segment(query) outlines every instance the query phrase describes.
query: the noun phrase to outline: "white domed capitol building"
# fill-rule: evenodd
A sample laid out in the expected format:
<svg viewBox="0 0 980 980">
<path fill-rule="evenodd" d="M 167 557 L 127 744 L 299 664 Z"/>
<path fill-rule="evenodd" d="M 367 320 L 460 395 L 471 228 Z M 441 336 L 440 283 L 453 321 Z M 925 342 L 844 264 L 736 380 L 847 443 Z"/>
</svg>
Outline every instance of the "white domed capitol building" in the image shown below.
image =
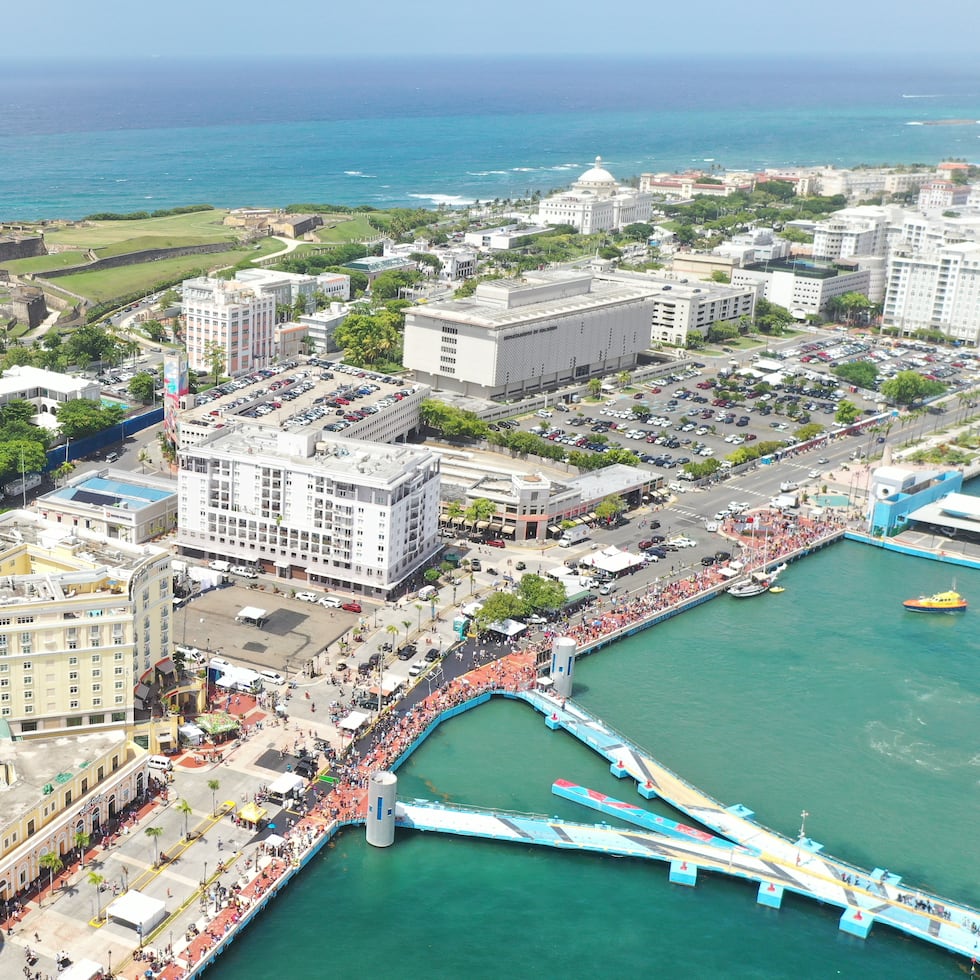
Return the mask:
<svg viewBox="0 0 980 980">
<path fill-rule="evenodd" d="M 569 190 L 552 195 L 541 202 L 537 220 L 543 224 L 567 224 L 586 234 L 621 228 L 632 223 L 649 220 L 652 212 L 652 195 L 618 183 L 609 171 L 603 168 L 601 156 L 596 158 L 594 167 L 584 172 Z"/>
</svg>

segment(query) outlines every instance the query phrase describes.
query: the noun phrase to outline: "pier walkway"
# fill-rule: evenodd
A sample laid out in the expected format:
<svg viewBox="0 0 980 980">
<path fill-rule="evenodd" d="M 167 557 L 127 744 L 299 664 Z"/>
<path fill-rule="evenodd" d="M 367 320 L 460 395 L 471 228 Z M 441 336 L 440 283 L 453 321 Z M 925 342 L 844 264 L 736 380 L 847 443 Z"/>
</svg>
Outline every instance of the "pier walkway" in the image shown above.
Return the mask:
<svg viewBox="0 0 980 980">
<path fill-rule="evenodd" d="M 869 871 L 822 854 L 822 845 L 804 836 L 794 841 L 756 822 L 752 811 L 741 804 L 726 806 L 696 788 L 577 703 L 536 691 L 499 691 L 502 696 L 525 701 L 545 716 L 545 724 L 553 730 L 565 730 L 608 760 L 613 776 L 633 779 L 639 794 L 649 800 L 657 797 L 716 835 L 663 818 L 637 807 L 560 779 L 552 786 L 555 794 L 642 828 L 637 830 L 600 824 L 581 824 L 531 815 L 418 801 L 398 802 L 398 826 L 423 830 L 669 862 L 671 882 L 694 886 L 700 869 L 758 882 L 757 902 L 778 909 L 787 890 L 841 909 L 840 930 L 865 939 L 876 921 L 967 958 L 980 956 L 980 911 L 902 884 L 901 875 L 879 868 Z"/>
</svg>

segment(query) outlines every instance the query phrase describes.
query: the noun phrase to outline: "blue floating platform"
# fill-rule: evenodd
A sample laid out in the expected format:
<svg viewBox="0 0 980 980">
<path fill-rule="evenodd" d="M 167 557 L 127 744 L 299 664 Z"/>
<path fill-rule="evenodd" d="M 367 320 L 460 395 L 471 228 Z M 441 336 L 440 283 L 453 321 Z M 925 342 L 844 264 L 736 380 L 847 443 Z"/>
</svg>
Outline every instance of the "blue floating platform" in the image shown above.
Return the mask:
<svg viewBox="0 0 980 980">
<path fill-rule="evenodd" d="M 760 882 L 757 897 L 757 903 L 761 905 L 773 908 L 781 908 L 784 891 L 783 886 L 772 882 L 764 882 Z"/>
<path fill-rule="evenodd" d="M 630 776 L 630 773 L 622 760 L 617 760 L 610 764 L 610 772 L 618 778 L 622 779 Z"/>
<path fill-rule="evenodd" d="M 823 844 L 807 837 L 802 837 L 797 842 L 797 846 L 813 853 L 818 854 L 823 850 L 824 846 Z"/>
<path fill-rule="evenodd" d="M 866 910 L 848 907 L 841 916 L 839 926 L 840 930 L 856 937 L 866 939 L 869 934 L 874 921 L 873 915 Z"/>
<path fill-rule="evenodd" d="M 698 869 L 697 865 L 689 861 L 683 861 L 673 860 L 670 862 L 669 881 L 673 883 L 689 886 L 696 886 Z"/>
<path fill-rule="evenodd" d="M 557 713 L 545 716 L 545 725 L 551 730 L 556 730 L 562 728 L 562 726 L 560 718 Z"/>
<path fill-rule="evenodd" d="M 726 808 L 727 812 L 745 819 L 750 820 L 755 817 L 754 811 L 744 805 L 739 803 Z"/>
<path fill-rule="evenodd" d="M 648 781 L 637 784 L 637 793 L 647 800 L 655 799 L 659 796 L 653 786 L 653 784 Z"/>
</svg>

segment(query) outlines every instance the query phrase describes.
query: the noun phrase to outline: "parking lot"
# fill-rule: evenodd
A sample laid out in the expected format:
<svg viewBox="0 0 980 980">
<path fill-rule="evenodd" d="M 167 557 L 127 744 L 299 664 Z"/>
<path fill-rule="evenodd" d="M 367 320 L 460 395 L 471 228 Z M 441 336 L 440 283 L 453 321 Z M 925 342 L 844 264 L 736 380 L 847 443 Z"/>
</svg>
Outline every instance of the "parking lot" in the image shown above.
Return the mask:
<svg viewBox="0 0 980 980">
<path fill-rule="evenodd" d="M 175 613 L 175 638 L 178 643 L 225 656 L 255 669 L 272 669 L 291 676 L 301 671 L 307 662 L 358 625 L 364 616 L 338 609 L 328 609 L 317 604 L 299 601 L 287 593 L 230 585 L 199 594 Z M 266 610 L 268 616 L 259 627 L 235 621 L 239 611 L 248 605 Z"/>
<path fill-rule="evenodd" d="M 856 389 L 832 375 L 829 369 L 849 361 L 867 360 L 874 363 L 882 381 L 904 370 L 915 370 L 956 389 L 976 382 L 978 364 L 972 354 L 956 350 L 940 350 L 914 342 L 880 342 L 841 335 L 809 337 L 766 354 L 692 362 L 654 383 L 630 386 L 595 400 L 585 398 L 496 425 L 527 430 L 572 450 L 603 453 L 614 447 L 634 452 L 643 464 L 664 475 L 677 493 L 684 489 L 678 480 L 685 464 L 713 458 L 722 461 L 740 446 L 758 442 L 791 442 L 798 428 L 811 422 L 833 432 L 838 405 L 844 398 L 856 406 L 859 418 L 878 414 L 883 407 L 876 392 Z"/>
</svg>

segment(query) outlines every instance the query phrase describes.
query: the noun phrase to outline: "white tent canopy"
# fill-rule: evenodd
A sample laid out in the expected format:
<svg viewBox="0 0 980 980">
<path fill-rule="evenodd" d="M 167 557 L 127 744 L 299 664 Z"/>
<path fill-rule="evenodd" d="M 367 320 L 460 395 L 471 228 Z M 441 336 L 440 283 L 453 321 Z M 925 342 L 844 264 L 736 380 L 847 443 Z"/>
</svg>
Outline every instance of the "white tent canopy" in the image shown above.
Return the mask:
<svg viewBox="0 0 980 980">
<path fill-rule="evenodd" d="M 370 716 L 364 712 L 356 711 L 351 711 L 347 716 L 339 722 L 339 726 L 343 729 L 352 732 L 356 731 L 362 724 L 368 720 Z"/>
<path fill-rule="evenodd" d="M 509 638 L 517 635 L 527 629 L 525 624 L 512 619 L 505 620 L 492 623 L 488 626 L 489 630 L 502 634 Z"/>
<path fill-rule="evenodd" d="M 644 563 L 642 558 L 627 551 L 622 551 L 612 546 L 598 553 L 581 559 L 580 564 L 587 564 L 613 574 L 618 574 Z"/>
<path fill-rule="evenodd" d="M 155 925 L 167 917 L 165 901 L 155 899 L 138 891 L 128 891 L 109 905 L 106 911 L 107 916 L 121 922 L 130 924 L 144 936 L 149 934 Z"/>
<path fill-rule="evenodd" d="M 195 745 L 200 744 L 204 737 L 204 732 L 197 726 L 191 723 L 186 723 L 178 727 L 178 733 L 181 739 L 190 744 Z"/>
<path fill-rule="evenodd" d="M 252 625 L 261 626 L 268 617 L 268 611 L 258 607 L 247 606 L 241 608 L 235 618 L 236 622 L 244 622 Z"/>
<path fill-rule="evenodd" d="M 92 960 L 86 959 L 82 959 L 72 963 L 65 969 L 58 973 L 58 980 L 96 980 L 103 976 L 103 969 L 102 965 Z"/>
<path fill-rule="evenodd" d="M 305 781 L 302 777 L 289 772 L 283 774 L 268 786 L 268 793 L 273 795 L 282 796 L 286 796 L 296 789 L 301 789 L 305 787 Z"/>
</svg>

